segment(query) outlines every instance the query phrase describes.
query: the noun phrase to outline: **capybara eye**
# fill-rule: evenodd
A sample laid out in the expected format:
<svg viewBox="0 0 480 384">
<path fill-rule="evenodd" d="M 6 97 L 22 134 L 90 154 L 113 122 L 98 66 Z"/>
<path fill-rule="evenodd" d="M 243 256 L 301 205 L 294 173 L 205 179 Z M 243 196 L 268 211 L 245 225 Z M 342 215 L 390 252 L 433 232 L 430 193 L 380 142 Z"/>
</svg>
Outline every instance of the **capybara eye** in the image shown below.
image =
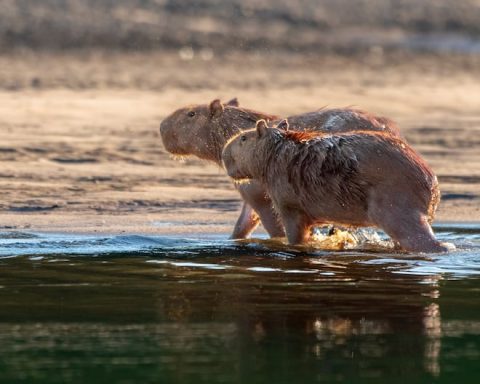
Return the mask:
<svg viewBox="0 0 480 384">
<path fill-rule="evenodd" d="M 242 135 L 240 139 L 242 141 L 246 141 L 246 139 L 247 139 L 245 135 Z"/>
<path fill-rule="evenodd" d="M 190 117 L 194 117 L 195 116 L 195 112 L 194 111 L 190 111 L 189 113 L 188 111 L 188 116 Z"/>
</svg>

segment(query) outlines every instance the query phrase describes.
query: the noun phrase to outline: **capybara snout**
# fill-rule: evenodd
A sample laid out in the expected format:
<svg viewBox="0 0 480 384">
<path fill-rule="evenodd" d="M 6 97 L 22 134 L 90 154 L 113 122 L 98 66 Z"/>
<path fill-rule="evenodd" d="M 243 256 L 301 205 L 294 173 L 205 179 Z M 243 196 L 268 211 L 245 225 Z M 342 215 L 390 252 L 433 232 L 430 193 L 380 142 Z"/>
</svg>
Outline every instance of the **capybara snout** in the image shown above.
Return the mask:
<svg viewBox="0 0 480 384">
<path fill-rule="evenodd" d="M 165 149 L 169 152 L 173 154 L 180 154 L 181 150 L 181 146 L 177 144 L 178 138 L 177 131 L 166 124 L 163 120 L 159 129 L 160 133 Z"/>
<path fill-rule="evenodd" d="M 225 146 L 222 154 L 223 164 L 229 176 L 238 182 L 239 180 L 252 179 L 252 174 L 251 165 L 256 164 L 255 147 L 255 142 L 257 134 L 257 130 L 251 130 L 249 131 L 244 131 L 237 136 L 231 139 Z M 257 129 L 261 124 L 266 130 L 267 125 L 266 120 L 259 120 L 257 123 Z"/>
<path fill-rule="evenodd" d="M 240 140 L 237 141 L 237 145 L 232 146 L 226 145 L 225 147 L 226 151 L 224 150 L 222 154 L 223 163 L 224 167 L 227 172 L 228 176 L 237 181 L 237 182 L 248 178 L 248 172 L 241 171 L 243 170 L 237 166 L 237 161 L 241 161 L 244 155 L 242 151 L 243 144 L 246 139 L 246 135 L 242 133 Z"/>
<path fill-rule="evenodd" d="M 277 117 L 250 110 L 237 108 L 238 100 L 234 99 L 225 104 L 216 99 L 209 104 L 193 105 L 179 109 L 168 116 L 162 121 L 160 129 L 162 140 L 166 149 L 175 154 L 195 155 L 202 159 L 213 161 L 221 164 L 221 155 L 224 144 L 241 130 L 251 128 L 257 120 L 263 118 L 271 120 Z"/>
</svg>

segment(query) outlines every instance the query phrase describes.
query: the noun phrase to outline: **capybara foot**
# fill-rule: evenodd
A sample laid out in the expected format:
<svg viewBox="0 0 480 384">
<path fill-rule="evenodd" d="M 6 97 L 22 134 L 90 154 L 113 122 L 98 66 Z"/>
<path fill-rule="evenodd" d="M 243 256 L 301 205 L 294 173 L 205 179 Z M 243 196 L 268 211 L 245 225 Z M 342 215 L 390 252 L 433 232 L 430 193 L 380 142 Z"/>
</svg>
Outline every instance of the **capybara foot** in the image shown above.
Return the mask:
<svg viewBox="0 0 480 384">
<path fill-rule="evenodd" d="M 448 253 L 448 251 L 455 251 L 457 249 L 455 245 L 452 243 L 445 242 L 441 242 L 440 244 L 441 246 L 446 248 Z"/>
<path fill-rule="evenodd" d="M 294 211 L 284 211 L 281 215 L 285 228 L 286 236 L 289 244 L 293 245 L 306 244 L 310 239 L 310 229 L 311 225 L 307 221 L 307 219 L 302 213 Z"/>
<path fill-rule="evenodd" d="M 402 249 L 409 252 L 432 253 L 448 252 L 449 248 L 442 244 L 436 239 L 432 230 L 425 216 L 420 216 L 418 217 L 410 217 L 399 220 L 394 223 L 392 221 L 386 224 L 384 228 L 389 235 L 395 242 L 399 243 Z"/>
</svg>

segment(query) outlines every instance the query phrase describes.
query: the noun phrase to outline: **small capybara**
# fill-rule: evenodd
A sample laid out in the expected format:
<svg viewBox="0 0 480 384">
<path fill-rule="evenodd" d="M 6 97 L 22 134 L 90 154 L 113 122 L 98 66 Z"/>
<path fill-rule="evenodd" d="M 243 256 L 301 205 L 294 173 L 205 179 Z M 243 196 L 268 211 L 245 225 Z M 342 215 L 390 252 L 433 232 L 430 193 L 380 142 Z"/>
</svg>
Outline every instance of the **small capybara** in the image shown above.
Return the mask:
<svg viewBox="0 0 480 384">
<path fill-rule="evenodd" d="M 218 99 L 208 104 L 188 106 L 177 110 L 163 120 L 160 127 L 161 137 L 166 150 L 173 154 L 181 156 L 194 155 L 202 159 L 209 160 L 221 165 L 221 155 L 224 146 L 229 139 L 244 130 L 251 129 L 259 119 L 263 119 L 272 123 L 279 123 L 280 117 L 240 107 L 236 97 L 223 105 Z M 323 109 L 313 112 L 288 117 L 291 130 L 312 130 L 335 133 L 356 130 L 369 130 L 386 132 L 394 136 L 400 136 L 397 126 L 391 121 L 383 117 L 374 116 L 359 110 L 347 108 L 343 109 Z M 244 202 L 240 215 L 236 223 L 231 238 L 247 238 L 256 227 L 260 220 L 271 237 L 283 237 L 285 234 L 283 226 L 272 208 L 272 202 L 261 183 L 252 182 L 247 185 L 241 185 L 237 186 Z"/>
<path fill-rule="evenodd" d="M 384 133 L 368 131 L 327 134 L 293 131 L 267 127 L 267 122 L 260 120 L 255 128 L 239 134 L 228 142 L 224 149 L 222 157 L 229 176 L 236 180 L 254 179 L 264 184 L 283 222 L 289 243 L 300 244 L 308 241 L 312 225 L 333 223 L 354 227 L 373 226 L 381 228 L 406 251 L 419 252 L 438 252 L 447 250 L 435 238 L 430 225 L 440 197 L 437 179 L 428 165 L 405 141 Z"/>
</svg>

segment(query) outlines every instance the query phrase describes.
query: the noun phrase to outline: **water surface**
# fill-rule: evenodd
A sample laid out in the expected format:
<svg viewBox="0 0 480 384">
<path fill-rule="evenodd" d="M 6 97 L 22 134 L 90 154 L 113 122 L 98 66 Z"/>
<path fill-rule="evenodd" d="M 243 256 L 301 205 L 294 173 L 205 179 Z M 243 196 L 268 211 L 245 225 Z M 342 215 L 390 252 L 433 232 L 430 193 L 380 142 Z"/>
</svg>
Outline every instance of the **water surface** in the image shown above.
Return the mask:
<svg viewBox="0 0 480 384">
<path fill-rule="evenodd" d="M 220 235 L 190 237 L 84 235 L 1 232 L 0 240 L 0 383 L 259 383 L 364 382 L 461 383 L 478 382 L 480 373 L 480 226 L 475 224 L 445 224 L 435 227 L 440 240 L 454 243 L 458 250 L 442 255 L 408 255 L 376 250 L 365 251 L 355 250 L 342 251 L 300 250 L 269 241 L 234 242 Z"/>
</svg>

